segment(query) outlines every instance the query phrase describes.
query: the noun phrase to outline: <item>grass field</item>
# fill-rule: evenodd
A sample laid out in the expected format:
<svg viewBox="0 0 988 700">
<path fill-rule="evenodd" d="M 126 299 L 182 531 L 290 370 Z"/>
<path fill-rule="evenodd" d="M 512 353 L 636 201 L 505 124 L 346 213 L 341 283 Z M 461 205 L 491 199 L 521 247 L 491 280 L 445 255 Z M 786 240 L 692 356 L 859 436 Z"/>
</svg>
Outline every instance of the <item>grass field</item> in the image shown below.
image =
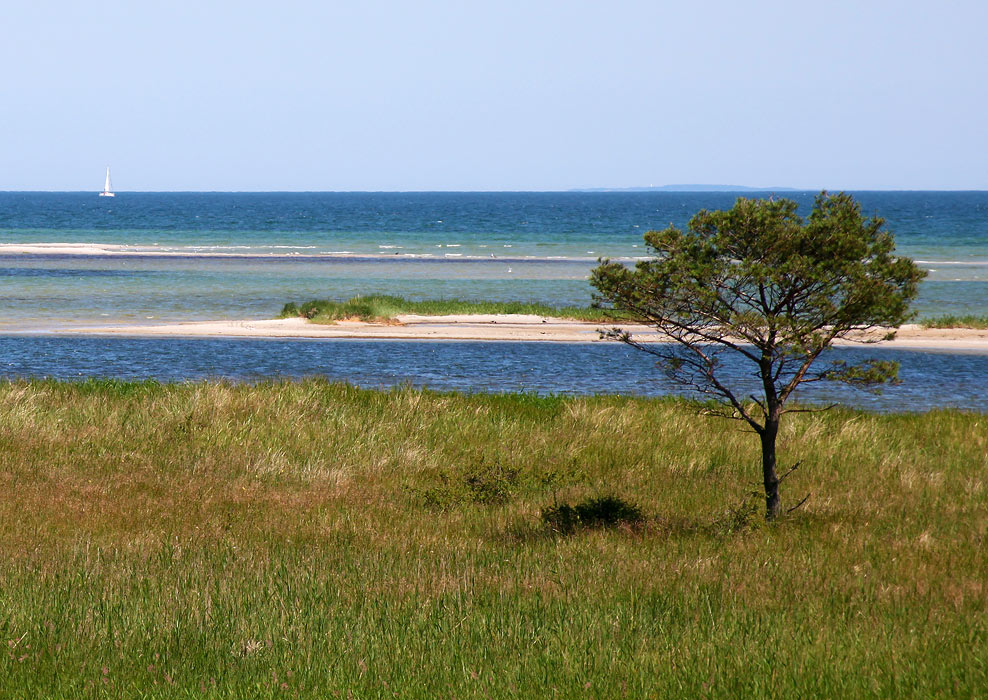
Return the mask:
<svg viewBox="0 0 988 700">
<path fill-rule="evenodd" d="M 734 423 L 701 415 L 685 401 L 602 397 L 578 399 L 367 391 L 314 381 L 256 384 L 0 383 L 0 698 L 449 698 L 985 697 L 988 682 L 988 417 L 951 411 L 916 415 L 870 415 L 845 410 L 788 416 L 779 443 L 782 464 L 803 463 L 782 486 L 789 505 L 811 492 L 807 504 L 773 526 L 760 518 L 757 441 Z M 611 494 L 643 509 L 643 523 L 560 534 L 542 522 L 543 508 Z"/>
</svg>

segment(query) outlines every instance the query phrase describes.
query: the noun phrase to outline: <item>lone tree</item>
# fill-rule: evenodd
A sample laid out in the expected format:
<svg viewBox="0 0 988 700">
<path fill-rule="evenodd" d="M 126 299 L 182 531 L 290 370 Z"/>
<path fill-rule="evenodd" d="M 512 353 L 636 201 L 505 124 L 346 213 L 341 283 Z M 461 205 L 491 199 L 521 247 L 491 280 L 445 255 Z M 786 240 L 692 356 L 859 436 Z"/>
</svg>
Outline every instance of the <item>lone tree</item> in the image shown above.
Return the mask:
<svg viewBox="0 0 988 700">
<path fill-rule="evenodd" d="M 654 257 L 638 262 L 634 269 L 603 259 L 591 275 L 596 301 L 606 303 L 637 321 L 653 326 L 671 342 L 644 342 L 617 328 L 602 333 L 657 357 L 659 365 L 671 379 L 717 400 L 721 408 L 714 413 L 746 422 L 760 436 L 767 519 L 775 519 L 781 512 L 775 445 L 781 420 L 788 399 L 800 384 L 828 380 L 868 387 L 897 378 L 898 363 L 871 360 L 853 365 L 838 361 L 815 363 L 835 339 L 851 336 L 866 343 L 894 337 L 894 330 L 912 315 L 907 311 L 924 274 L 910 259 L 893 255 L 894 241 L 881 218 L 864 219 L 852 196 L 819 194 L 807 221 L 798 216 L 795 201 L 739 199 L 728 211 L 700 211 L 691 219 L 685 232 L 673 226 L 643 235 Z M 725 352 L 750 363 L 760 391 L 745 398 L 744 388 L 727 376 L 721 359 Z"/>
</svg>

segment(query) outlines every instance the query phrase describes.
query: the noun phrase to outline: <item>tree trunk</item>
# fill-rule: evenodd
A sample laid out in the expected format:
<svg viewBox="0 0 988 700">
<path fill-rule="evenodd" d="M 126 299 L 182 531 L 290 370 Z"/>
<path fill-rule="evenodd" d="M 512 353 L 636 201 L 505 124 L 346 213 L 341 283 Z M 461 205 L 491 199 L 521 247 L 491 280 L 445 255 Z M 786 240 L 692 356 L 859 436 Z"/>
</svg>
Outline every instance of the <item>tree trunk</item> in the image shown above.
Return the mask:
<svg viewBox="0 0 988 700">
<path fill-rule="evenodd" d="M 766 519 L 770 521 L 775 519 L 781 512 L 779 493 L 779 481 L 776 468 L 776 441 L 779 425 L 778 420 L 768 419 L 765 424 L 764 428 L 760 435 L 761 439 L 762 453 L 763 480 L 766 498 Z"/>
</svg>

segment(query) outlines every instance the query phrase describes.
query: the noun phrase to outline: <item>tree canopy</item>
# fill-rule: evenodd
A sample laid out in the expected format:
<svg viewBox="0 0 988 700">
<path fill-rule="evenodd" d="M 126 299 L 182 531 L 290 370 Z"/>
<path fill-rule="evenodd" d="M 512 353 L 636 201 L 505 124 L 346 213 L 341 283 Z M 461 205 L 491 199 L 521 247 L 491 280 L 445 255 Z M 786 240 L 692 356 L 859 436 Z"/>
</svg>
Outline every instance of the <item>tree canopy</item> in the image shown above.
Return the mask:
<svg viewBox="0 0 988 700">
<path fill-rule="evenodd" d="M 848 194 L 819 194 L 806 221 L 799 216 L 797 203 L 788 199 L 739 199 L 729 211 L 698 211 L 684 231 L 674 226 L 643 235 L 651 256 L 632 267 L 603 259 L 590 277 L 598 300 L 656 328 L 670 342 L 647 342 L 615 327 L 604 334 L 652 354 L 671 379 L 722 402 L 727 416 L 745 421 L 761 437 L 768 518 L 780 513 L 774 443 L 786 402 L 800 384 L 828 380 L 871 386 L 896 378 L 897 364 L 883 360 L 850 364 L 837 360 L 816 364 L 822 353 L 837 339 L 850 337 L 865 343 L 888 338 L 910 317 L 909 307 L 924 273 L 910 259 L 894 255 L 894 240 L 883 219 L 862 217 L 859 204 Z M 762 394 L 746 396 L 723 372 L 722 354 L 732 353 L 750 362 Z"/>
</svg>

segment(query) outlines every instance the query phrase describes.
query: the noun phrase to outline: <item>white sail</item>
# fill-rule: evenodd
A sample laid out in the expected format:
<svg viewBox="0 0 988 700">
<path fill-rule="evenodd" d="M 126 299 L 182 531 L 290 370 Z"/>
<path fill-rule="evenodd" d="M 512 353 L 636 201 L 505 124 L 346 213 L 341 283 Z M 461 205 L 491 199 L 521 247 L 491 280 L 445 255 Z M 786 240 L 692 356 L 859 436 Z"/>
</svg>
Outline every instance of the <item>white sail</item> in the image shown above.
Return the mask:
<svg viewBox="0 0 988 700">
<path fill-rule="evenodd" d="M 110 170 L 109 165 L 106 170 L 106 175 L 104 189 L 99 195 L 100 196 L 112 197 L 115 196 L 111 189 Z"/>
</svg>

